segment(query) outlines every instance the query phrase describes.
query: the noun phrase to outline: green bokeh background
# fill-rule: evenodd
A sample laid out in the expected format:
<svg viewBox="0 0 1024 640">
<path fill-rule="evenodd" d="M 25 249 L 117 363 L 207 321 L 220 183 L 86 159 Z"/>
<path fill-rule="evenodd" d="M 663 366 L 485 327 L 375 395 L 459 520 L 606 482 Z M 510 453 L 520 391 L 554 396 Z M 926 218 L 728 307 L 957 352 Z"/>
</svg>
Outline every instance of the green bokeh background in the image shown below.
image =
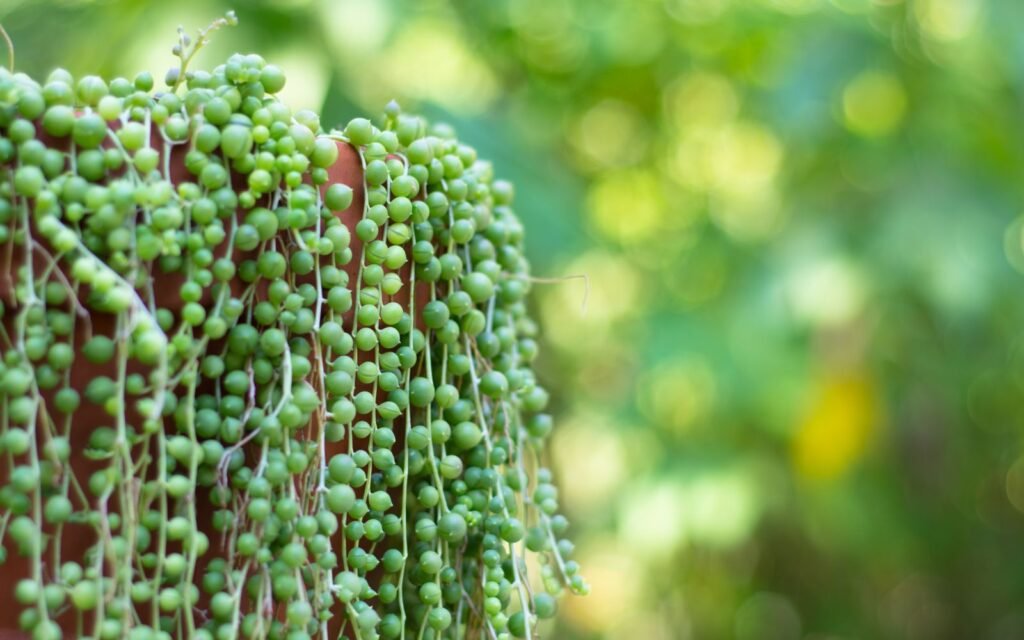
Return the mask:
<svg viewBox="0 0 1024 640">
<path fill-rule="evenodd" d="M 563 601 L 561 617 L 545 636 L 565 640 L 606 638 L 778 640 L 1024 638 L 1024 224 L 1019 217 L 1024 197 L 1024 3 L 1002 0 L 314 0 L 262 1 L 0 0 L 0 20 L 16 42 L 18 67 L 41 78 L 54 66 L 108 75 L 169 68 L 176 25 L 194 30 L 234 7 L 241 25 L 218 34 L 198 62 L 211 67 L 233 51 L 257 52 L 286 69 L 290 104 L 321 110 L 325 124 L 379 112 L 388 99 L 451 124 L 517 186 L 517 208 L 526 223 L 535 276 L 563 280 L 534 286 L 535 304 L 547 334 L 542 373 L 556 400 L 559 423 L 550 448 L 592 596 Z"/>
</svg>

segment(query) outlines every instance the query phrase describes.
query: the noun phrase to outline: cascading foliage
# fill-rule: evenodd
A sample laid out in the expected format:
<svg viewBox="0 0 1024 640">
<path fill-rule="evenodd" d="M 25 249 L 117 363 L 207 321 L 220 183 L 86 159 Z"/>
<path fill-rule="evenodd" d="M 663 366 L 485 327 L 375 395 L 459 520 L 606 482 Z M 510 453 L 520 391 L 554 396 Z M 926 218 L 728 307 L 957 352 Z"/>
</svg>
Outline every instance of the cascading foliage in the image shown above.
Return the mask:
<svg viewBox="0 0 1024 640">
<path fill-rule="evenodd" d="M 9 282 L 2 314 L 0 381 L 0 538 L 6 563 L 22 556 L 26 569 L 14 588 L 22 628 L 36 638 L 536 638 L 536 619 L 553 616 L 562 589 L 585 594 L 549 471 L 541 466 L 542 445 L 551 428 L 547 394 L 532 374 L 537 328 L 524 303 L 531 281 L 522 251 L 523 228 L 511 209 L 513 190 L 444 125 L 429 126 L 390 103 L 378 125 L 357 117 L 341 130 L 326 131 L 311 111 L 292 112 L 274 96 L 286 83 L 281 70 L 255 55 L 234 55 L 211 72 L 186 69 L 212 29 L 234 21 L 230 14 L 191 42 L 181 33 L 174 52 L 182 61 L 157 92 L 150 74 L 109 81 L 55 70 L 42 85 L 22 74 L 0 71 L 0 244 Z M 362 184 L 331 183 L 330 169 L 339 159 L 339 142 L 351 145 L 362 161 Z M 365 202 L 352 231 L 336 215 L 352 206 L 354 195 Z M 80 558 L 61 551 L 70 535 L 88 544 Z M 75 366 L 97 372 L 84 386 L 71 384 Z M 541 574 L 532 584 L 525 575 L 530 557 Z"/>
</svg>

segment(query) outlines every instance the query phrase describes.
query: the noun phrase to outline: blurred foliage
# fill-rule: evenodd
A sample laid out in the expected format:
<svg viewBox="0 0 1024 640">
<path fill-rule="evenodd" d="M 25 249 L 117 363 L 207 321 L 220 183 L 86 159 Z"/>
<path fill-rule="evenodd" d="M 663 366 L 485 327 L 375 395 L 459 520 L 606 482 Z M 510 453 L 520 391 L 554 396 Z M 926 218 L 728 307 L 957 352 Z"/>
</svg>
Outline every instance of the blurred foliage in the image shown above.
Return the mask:
<svg viewBox="0 0 1024 640">
<path fill-rule="evenodd" d="M 579 540 L 577 554 L 594 589 L 590 598 L 567 600 L 553 638 L 928 639 L 1024 637 L 1024 401 L 1024 221 L 1018 218 L 1024 193 L 1024 38 L 1024 2 L 973 0 L 238 0 L 239 28 L 218 34 L 202 62 L 211 65 L 233 50 L 257 51 L 286 69 L 293 106 L 321 108 L 328 123 L 379 111 L 388 98 L 451 123 L 517 186 L 537 276 L 588 275 L 587 301 L 581 279 L 535 286 L 547 332 L 546 379 L 561 404 L 554 459 Z M 41 76 L 54 66 L 108 74 L 167 69 L 175 26 L 200 27 L 230 5 L 220 0 L 1 1 L 0 18 L 17 43 L 19 68 Z"/>
</svg>

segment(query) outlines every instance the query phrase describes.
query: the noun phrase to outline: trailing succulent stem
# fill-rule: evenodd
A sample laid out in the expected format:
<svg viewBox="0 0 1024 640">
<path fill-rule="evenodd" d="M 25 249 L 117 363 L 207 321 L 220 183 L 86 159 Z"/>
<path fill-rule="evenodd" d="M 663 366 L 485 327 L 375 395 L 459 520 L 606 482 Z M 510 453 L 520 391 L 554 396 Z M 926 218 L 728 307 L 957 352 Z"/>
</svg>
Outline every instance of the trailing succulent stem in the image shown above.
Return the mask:
<svg viewBox="0 0 1024 640">
<path fill-rule="evenodd" d="M 0 71 L 0 258 L 8 266 L 0 313 L 0 451 L 6 482 L 0 489 L 0 552 L 28 559 L 13 589 L 22 628 L 38 639 L 62 638 L 536 638 L 536 620 L 554 615 L 559 592 L 585 593 L 550 474 L 540 462 L 552 419 L 544 412 L 548 397 L 530 367 L 537 354 L 537 327 L 523 302 L 532 282 L 522 250 L 523 228 L 512 209 L 513 189 L 444 125 L 430 125 L 390 104 L 377 124 L 358 117 L 339 130 L 325 130 L 312 111 L 293 112 L 275 97 L 286 82 L 281 70 L 255 55 L 235 55 L 210 72 L 189 68 L 211 31 L 235 21 L 231 14 L 190 41 L 182 32 L 174 51 L 181 61 L 158 93 L 149 73 L 109 81 L 55 70 L 42 85 L 22 74 Z M 339 179 L 340 153 L 351 153 L 361 176 L 349 185 Z M 530 556 L 541 571 L 532 583 L 526 574 Z"/>
</svg>

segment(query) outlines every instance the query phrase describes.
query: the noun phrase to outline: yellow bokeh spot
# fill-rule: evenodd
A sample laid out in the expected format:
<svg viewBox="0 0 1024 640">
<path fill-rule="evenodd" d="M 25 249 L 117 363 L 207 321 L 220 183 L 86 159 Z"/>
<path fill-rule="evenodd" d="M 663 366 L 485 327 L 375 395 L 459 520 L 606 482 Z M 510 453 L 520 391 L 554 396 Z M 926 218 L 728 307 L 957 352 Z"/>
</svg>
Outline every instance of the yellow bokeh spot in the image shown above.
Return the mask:
<svg viewBox="0 0 1024 640">
<path fill-rule="evenodd" d="M 683 132 L 677 141 L 669 169 L 674 180 L 687 189 L 708 195 L 708 212 L 714 222 L 736 240 L 747 241 L 760 240 L 774 234 L 780 227 L 785 214 L 775 182 L 784 160 L 784 149 L 778 137 L 768 128 L 752 122 L 737 121 L 718 126 L 700 127 Z"/>
<path fill-rule="evenodd" d="M 855 263 L 838 256 L 829 256 L 800 264 L 787 279 L 784 292 L 791 313 L 797 320 L 811 325 L 824 326 L 837 326 L 849 322 L 860 313 L 864 307 L 867 295 L 867 279 Z"/>
<path fill-rule="evenodd" d="M 684 496 L 686 536 L 694 542 L 714 547 L 728 548 L 738 545 L 749 538 L 760 516 L 763 500 L 751 474 L 741 464 L 732 467 L 709 472 L 700 476 L 689 485 Z"/>
<path fill-rule="evenodd" d="M 897 129 L 904 119 L 907 107 L 907 97 L 903 85 L 897 77 L 889 73 L 874 70 L 861 73 L 848 84 L 844 90 L 842 98 L 844 119 L 847 128 L 853 132 L 866 137 L 878 137 L 887 135 Z"/>
<path fill-rule="evenodd" d="M 699 129 L 711 127 L 718 127 L 733 120 L 738 114 L 740 100 L 732 84 L 726 77 L 708 72 L 693 72 L 680 77 L 665 89 L 665 109 L 670 119 L 681 129 Z"/>
<path fill-rule="evenodd" d="M 561 477 L 560 488 L 567 502 L 582 513 L 606 507 L 608 501 L 622 483 L 627 473 L 626 446 L 616 429 L 598 415 L 591 413 L 573 415 L 555 430 L 552 439 L 552 451 Z M 579 454 L 585 451 L 586 455 Z"/>
<path fill-rule="evenodd" d="M 730 194 L 756 193 L 771 185 L 780 168 L 783 158 L 783 148 L 777 137 L 768 129 L 758 124 L 747 122 L 736 122 L 720 127 L 704 127 L 683 134 L 676 145 L 673 169 L 673 177 L 681 184 L 691 189 Z"/>
<path fill-rule="evenodd" d="M 566 618 L 577 628 L 593 633 L 610 630 L 640 602 L 644 583 L 642 571 L 638 570 L 638 561 L 630 555 L 638 548 L 636 544 L 618 545 L 614 539 L 604 538 L 588 543 L 581 544 L 577 554 L 580 564 L 586 567 L 586 579 L 592 589 L 586 598 L 567 598 L 562 601 Z"/>
<path fill-rule="evenodd" d="M 397 35 L 389 49 L 385 51 L 377 65 L 380 73 L 365 77 L 392 93 L 431 101 L 455 111 L 476 112 L 483 110 L 494 100 L 498 90 L 498 84 L 492 73 L 450 22 L 430 19 L 414 22 Z"/>
<path fill-rule="evenodd" d="M 722 131 L 708 159 L 716 187 L 721 191 L 733 193 L 755 191 L 762 189 L 773 180 L 778 172 L 782 160 L 783 150 L 777 137 L 769 130 L 757 124 L 741 122 Z"/>
<path fill-rule="evenodd" d="M 571 72 L 584 60 L 588 50 L 588 45 L 584 33 L 576 24 L 572 5 L 564 0 L 522 0 L 507 4 L 507 17 L 509 26 L 513 28 L 520 43 L 519 52 L 531 65 L 553 72 Z"/>
<path fill-rule="evenodd" d="M 380 49 L 384 43 L 392 23 L 392 13 L 387 4 L 372 0 L 319 0 L 319 17 L 325 27 L 322 31 L 338 53 L 345 52 L 346 56 L 363 54 Z"/>
<path fill-rule="evenodd" d="M 619 502 L 618 532 L 621 543 L 636 546 L 638 554 L 654 565 L 671 556 L 685 543 L 722 548 L 732 547 L 748 539 L 758 521 L 764 502 L 749 465 L 734 464 L 689 473 L 679 477 L 632 482 Z"/>
<path fill-rule="evenodd" d="M 634 483 L 623 500 L 619 501 L 619 538 L 626 544 L 635 544 L 639 552 L 649 559 L 664 558 L 671 555 L 688 537 L 688 512 L 694 504 L 688 492 L 688 487 L 680 482 L 669 480 L 661 480 L 653 482 Z"/>
<path fill-rule="evenodd" d="M 605 237 L 625 244 L 646 240 L 665 231 L 663 227 L 667 217 L 666 206 L 659 177 L 651 171 L 640 169 L 632 169 L 610 173 L 599 180 L 591 187 L 587 201 L 589 215 L 594 225 Z"/>
<path fill-rule="evenodd" d="M 585 169 L 614 167 L 636 163 L 643 155 L 646 148 L 646 137 L 638 112 L 628 104 L 615 100 L 604 100 L 584 111 L 581 115 L 569 128 L 570 143 L 577 153 L 581 164 Z"/>
<path fill-rule="evenodd" d="M 845 473 L 864 453 L 877 420 L 877 405 L 876 392 L 872 381 L 863 375 L 846 375 L 827 378 L 818 389 L 805 418 L 796 433 L 792 445 L 793 463 L 798 473 L 805 478 L 816 480 L 828 480 L 836 478 Z"/>
<path fill-rule="evenodd" d="M 947 42 L 961 40 L 972 32 L 978 20 L 982 5 L 981 0 L 914 0 L 914 13 L 922 30 L 933 39 Z"/>
<path fill-rule="evenodd" d="M 639 407 L 644 416 L 664 429 L 681 433 L 708 416 L 714 406 L 717 387 L 714 374 L 706 364 L 697 360 L 691 360 L 684 363 L 675 363 L 659 367 L 643 377 L 638 385 Z"/>
<path fill-rule="evenodd" d="M 295 111 L 302 109 L 309 109 L 319 112 L 323 104 L 327 89 L 327 83 L 330 73 L 325 60 L 319 57 L 310 56 L 304 47 L 298 47 L 270 57 L 285 72 L 287 79 L 285 86 L 279 95 L 283 101 Z"/>
<path fill-rule="evenodd" d="M 763 188 L 746 191 L 736 191 L 712 194 L 709 204 L 710 218 L 735 241 L 752 242 L 764 240 L 776 234 L 782 227 L 787 213 L 782 205 L 780 196 L 774 185 L 767 185 Z"/>
<path fill-rule="evenodd" d="M 680 136 L 675 146 L 675 151 L 670 160 L 670 176 L 680 185 L 696 192 L 704 192 L 711 188 L 714 182 L 712 166 L 709 161 L 710 155 L 716 144 L 718 129 L 699 128 L 685 133 Z"/>
</svg>

